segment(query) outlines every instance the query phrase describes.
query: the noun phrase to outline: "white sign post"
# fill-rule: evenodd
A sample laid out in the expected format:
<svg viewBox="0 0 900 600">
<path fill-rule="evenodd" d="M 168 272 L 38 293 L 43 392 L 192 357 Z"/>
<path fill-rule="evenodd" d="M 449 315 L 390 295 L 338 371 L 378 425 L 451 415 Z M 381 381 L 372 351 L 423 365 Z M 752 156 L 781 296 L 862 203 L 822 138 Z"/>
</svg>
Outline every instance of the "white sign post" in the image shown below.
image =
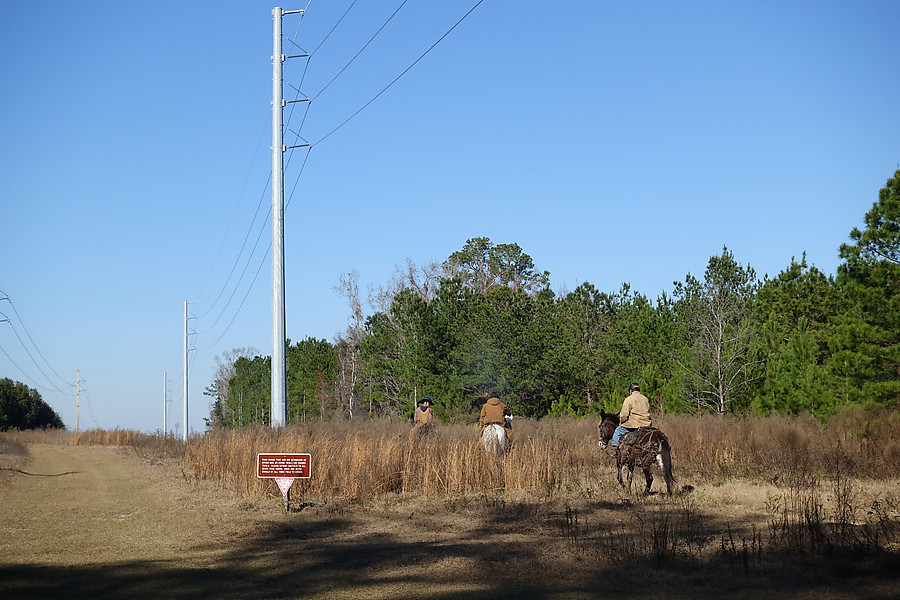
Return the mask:
<svg viewBox="0 0 900 600">
<path fill-rule="evenodd" d="M 311 455 L 307 453 L 258 453 L 257 458 L 257 477 L 275 479 L 283 497 L 283 504 L 285 512 L 289 512 L 289 491 L 295 478 L 311 478 Z"/>
</svg>

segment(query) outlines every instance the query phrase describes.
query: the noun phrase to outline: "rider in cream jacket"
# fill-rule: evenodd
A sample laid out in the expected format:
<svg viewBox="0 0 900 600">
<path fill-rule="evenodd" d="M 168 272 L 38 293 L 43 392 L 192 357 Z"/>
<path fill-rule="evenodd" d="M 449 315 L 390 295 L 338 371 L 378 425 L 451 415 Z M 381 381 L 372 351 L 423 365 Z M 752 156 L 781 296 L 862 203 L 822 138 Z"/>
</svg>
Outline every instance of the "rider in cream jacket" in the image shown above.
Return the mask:
<svg viewBox="0 0 900 600">
<path fill-rule="evenodd" d="M 649 407 L 649 401 L 640 391 L 639 384 L 633 383 L 629 385 L 629 396 L 624 400 L 622 408 L 619 414 L 620 423 L 615 432 L 611 441 L 611 446 L 616 446 L 621 436 L 629 431 L 642 427 L 648 427 L 652 426 Z"/>
</svg>

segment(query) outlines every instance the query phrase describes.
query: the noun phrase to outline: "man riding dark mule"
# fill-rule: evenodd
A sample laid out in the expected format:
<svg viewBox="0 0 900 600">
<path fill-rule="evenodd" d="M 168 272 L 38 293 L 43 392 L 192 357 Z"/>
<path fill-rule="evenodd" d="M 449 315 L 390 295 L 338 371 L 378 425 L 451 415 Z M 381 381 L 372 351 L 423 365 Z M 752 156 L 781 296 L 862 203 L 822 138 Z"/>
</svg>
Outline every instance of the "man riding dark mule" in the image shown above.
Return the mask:
<svg viewBox="0 0 900 600">
<path fill-rule="evenodd" d="M 622 410 L 618 415 L 601 411 L 601 422 L 599 426 L 601 437 L 598 445 L 617 461 L 617 479 L 624 488 L 630 491 L 635 466 L 640 465 L 644 473 L 646 481 L 645 494 L 649 494 L 653 479 L 651 471 L 655 462 L 663 472 L 667 488 L 667 493 L 671 495 L 675 481 L 672 473 L 671 462 L 671 449 L 667 438 L 662 432 L 652 426 L 649 411 L 649 401 L 641 394 L 638 384 L 632 383 L 629 387 L 629 396 L 624 400 Z M 624 477 L 627 468 L 627 484 Z"/>
<path fill-rule="evenodd" d="M 619 424 L 616 429 L 610 442 L 610 446 L 617 446 L 621 437 L 629 432 L 642 428 L 652 427 L 652 420 L 650 415 L 649 400 L 641 393 L 639 384 L 635 383 L 631 383 L 628 388 L 629 394 L 624 401 L 622 408 L 619 414 Z"/>
</svg>

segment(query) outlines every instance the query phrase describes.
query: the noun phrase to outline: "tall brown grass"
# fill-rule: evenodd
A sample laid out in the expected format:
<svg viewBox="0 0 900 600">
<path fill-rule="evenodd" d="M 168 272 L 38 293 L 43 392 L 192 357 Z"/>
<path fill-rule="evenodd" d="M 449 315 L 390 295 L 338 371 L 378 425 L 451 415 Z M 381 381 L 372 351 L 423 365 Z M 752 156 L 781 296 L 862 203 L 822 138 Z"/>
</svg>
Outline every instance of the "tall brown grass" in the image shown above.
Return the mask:
<svg viewBox="0 0 900 600">
<path fill-rule="evenodd" d="M 309 452 L 312 456 L 312 478 L 294 484 L 309 498 L 363 501 L 385 494 L 445 496 L 499 491 L 527 493 L 537 498 L 558 498 L 560 491 L 590 496 L 610 478 L 611 460 L 598 449 L 597 419 L 516 419 L 511 450 L 502 460 L 493 459 L 482 450 L 476 425 L 438 424 L 430 435 L 411 437 L 409 425 L 392 422 L 319 422 L 277 429 L 257 427 L 234 430 L 217 430 L 191 437 L 186 444 L 171 437 L 147 434 L 130 430 L 91 430 L 79 433 L 56 430 L 4 432 L 5 439 L 22 443 L 57 443 L 75 445 L 104 445 L 134 449 L 151 458 L 183 459 L 183 472 L 187 478 L 216 481 L 254 497 L 265 497 L 278 490 L 271 482 L 255 478 L 256 453 L 265 452 Z M 657 416 L 656 423 L 670 439 L 675 476 L 682 484 L 751 477 L 781 486 L 806 488 L 818 480 L 832 482 L 832 492 L 846 513 L 853 478 L 890 479 L 900 474 L 900 414 L 886 410 L 874 411 L 855 410 L 835 416 L 824 423 L 806 415 L 794 416 L 776 415 L 763 419 L 722 416 Z"/>
<path fill-rule="evenodd" d="M 896 477 L 900 466 L 900 414 L 888 410 L 866 411 L 860 409 L 833 416 L 825 424 L 808 415 L 790 416 L 776 415 L 763 419 L 708 415 L 700 416 L 661 416 L 656 423 L 667 435 L 673 447 L 673 460 L 682 474 L 705 478 L 762 477 L 776 482 L 797 472 L 833 476 L 835 469 L 851 469 L 854 476 L 877 479 Z"/>
<path fill-rule="evenodd" d="M 547 496 L 564 486 L 581 487 L 599 479 L 601 464 L 598 460 L 594 422 L 565 420 L 548 422 L 521 421 L 516 425 L 513 449 L 504 459 L 498 460 L 484 453 L 476 427 L 469 425 L 444 425 L 423 436 L 411 436 L 409 426 L 391 423 L 358 425 L 346 422 L 328 422 L 278 429 L 260 428 L 214 431 L 190 441 L 185 450 L 184 472 L 191 477 L 218 480 L 257 498 L 272 493 L 272 482 L 255 478 L 256 454 L 262 452 L 309 452 L 312 456 L 312 477 L 299 483 L 301 493 L 309 498 L 326 499 L 338 497 L 354 501 L 362 501 L 384 494 L 449 496 L 501 490 L 526 490 Z"/>
<path fill-rule="evenodd" d="M 441 424 L 427 437 L 410 437 L 408 425 L 385 422 L 379 423 L 321 422 L 278 429 L 260 427 L 240 430 L 216 430 L 190 440 L 185 448 L 184 471 L 188 477 L 215 480 L 258 498 L 272 493 L 273 483 L 255 477 L 257 452 L 309 452 L 312 456 L 312 477 L 297 485 L 303 495 L 318 499 L 341 498 L 359 502 L 384 494 L 449 496 L 496 491 L 522 491 L 536 497 L 554 498 L 560 490 L 591 496 L 601 482 L 609 480 L 611 460 L 598 450 L 596 419 L 516 420 L 512 450 L 499 462 L 483 452 L 475 425 Z M 775 416 L 765 419 L 707 416 L 662 416 L 657 423 L 671 441 L 676 480 L 713 481 L 739 477 L 757 478 L 779 485 L 790 485 L 793 479 L 847 481 L 848 476 L 878 479 L 895 477 L 900 470 L 900 418 L 889 412 L 867 413 L 861 411 L 835 417 L 825 424 L 807 416 Z"/>
</svg>

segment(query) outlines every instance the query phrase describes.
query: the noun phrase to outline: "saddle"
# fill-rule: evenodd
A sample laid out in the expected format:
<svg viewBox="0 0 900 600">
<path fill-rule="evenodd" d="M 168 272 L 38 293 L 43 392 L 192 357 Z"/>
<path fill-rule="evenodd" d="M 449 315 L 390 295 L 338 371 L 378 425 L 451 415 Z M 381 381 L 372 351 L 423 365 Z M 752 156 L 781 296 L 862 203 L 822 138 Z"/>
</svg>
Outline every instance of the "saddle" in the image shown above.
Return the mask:
<svg viewBox="0 0 900 600">
<path fill-rule="evenodd" d="M 645 432 L 658 430 L 656 429 L 658 428 L 650 426 L 651 427 L 642 427 L 629 431 L 621 436 L 618 443 L 619 447 L 626 445 L 631 446 L 638 446 L 637 442 L 640 435 Z"/>
</svg>

